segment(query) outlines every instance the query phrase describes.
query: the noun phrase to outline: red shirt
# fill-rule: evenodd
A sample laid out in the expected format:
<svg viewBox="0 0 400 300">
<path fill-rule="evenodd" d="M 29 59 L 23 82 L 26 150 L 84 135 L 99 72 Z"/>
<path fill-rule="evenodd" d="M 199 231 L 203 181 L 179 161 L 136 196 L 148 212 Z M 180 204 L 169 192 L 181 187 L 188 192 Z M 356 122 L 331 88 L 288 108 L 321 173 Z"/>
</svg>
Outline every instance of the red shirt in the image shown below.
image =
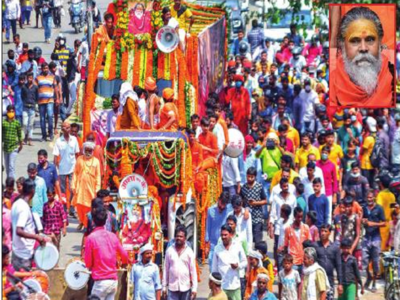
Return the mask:
<svg viewBox="0 0 400 300">
<path fill-rule="evenodd" d="M 331 196 L 337 192 L 338 190 L 338 184 L 336 168 L 335 164 L 328 160 L 324 162 L 320 160 L 316 162 L 316 166 L 320 168 L 322 170 L 324 178 L 325 192 L 326 196 Z"/>
<path fill-rule="evenodd" d="M 85 247 L 85 263 L 87 268 L 91 269 L 93 281 L 104 280 L 118 280 L 117 269 L 117 253 L 121 257 L 122 263 L 127 263 L 128 259 L 127 253 L 123 248 L 116 234 L 107 231 L 103 225 L 102 227 L 96 227 L 86 240 Z"/>
</svg>

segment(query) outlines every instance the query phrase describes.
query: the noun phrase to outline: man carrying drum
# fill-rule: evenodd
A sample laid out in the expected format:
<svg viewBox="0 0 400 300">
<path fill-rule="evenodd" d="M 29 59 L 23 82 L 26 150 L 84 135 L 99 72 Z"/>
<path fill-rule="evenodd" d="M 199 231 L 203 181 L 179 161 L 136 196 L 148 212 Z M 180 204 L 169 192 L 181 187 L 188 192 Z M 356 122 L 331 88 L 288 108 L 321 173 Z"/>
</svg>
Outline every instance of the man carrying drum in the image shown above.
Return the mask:
<svg viewBox="0 0 400 300">
<path fill-rule="evenodd" d="M 28 178 L 23 185 L 22 195 L 14 201 L 11 212 L 13 234 L 12 241 L 12 264 L 14 269 L 18 271 L 22 269 L 26 271 L 30 271 L 32 267 L 32 257 L 33 259 L 35 241 L 38 241 L 42 245 L 52 240 L 48 237 L 36 234 L 36 229 L 37 229 L 32 212 L 29 206 L 29 203 L 32 199 L 35 193 L 35 182 Z"/>
</svg>

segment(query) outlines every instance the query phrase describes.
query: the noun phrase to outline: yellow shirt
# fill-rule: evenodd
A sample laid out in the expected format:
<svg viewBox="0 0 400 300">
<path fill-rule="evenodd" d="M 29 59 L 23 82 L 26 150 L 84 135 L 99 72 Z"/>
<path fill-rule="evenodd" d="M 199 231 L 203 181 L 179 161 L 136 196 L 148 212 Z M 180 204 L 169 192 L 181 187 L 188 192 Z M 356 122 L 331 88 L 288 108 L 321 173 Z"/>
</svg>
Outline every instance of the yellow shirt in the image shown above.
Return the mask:
<svg viewBox="0 0 400 300">
<path fill-rule="evenodd" d="M 279 184 L 280 181 L 282 176 L 282 170 L 280 170 L 276 172 L 271 182 L 270 190 L 272 191 L 272 188 L 278 184 Z M 299 177 L 299 174 L 295 171 L 291 169 L 290 172 L 289 183 L 293 183 L 294 178 Z"/>
<path fill-rule="evenodd" d="M 178 12 L 174 9 L 174 5 L 173 5 L 170 7 L 171 11 L 171 17 L 175 18 L 178 21 L 180 30 L 181 29 L 184 29 L 185 31 L 189 28 L 187 28 L 188 19 L 192 17 L 192 13 L 187 7 L 185 11 L 185 12 L 178 17 Z"/>
<path fill-rule="evenodd" d="M 370 156 L 372 153 L 375 142 L 375 140 L 373 136 L 369 136 L 365 138 L 362 146 L 363 150 L 363 154 L 361 156 L 361 169 L 370 170 L 374 169 L 372 165 L 370 160 Z"/>
<path fill-rule="evenodd" d="M 330 153 L 328 158 L 331 162 L 335 164 L 337 172 L 337 177 L 339 180 L 339 169 L 340 161 L 343 157 L 344 156 L 343 151 L 340 145 L 334 143 L 332 147 L 330 147 Z M 319 148 L 320 153 L 322 152 L 322 148 L 326 145 L 321 145 Z"/>
<path fill-rule="evenodd" d="M 315 283 L 317 299 L 320 299 L 320 296 L 321 292 L 327 291 L 327 284 L 324 272 L 320 269 L 314 272 L 316 272 L 315 277 Z M 305 275 L 307 276 L 304 276 L 304 280 L 302 288 L 302 297 L 301 299 L 305 300 L 309 300 L 307 296 L 307 290 L 309 278 L 309 275 Z"/>
<path fill-rule="evenodd" d="M 295 150 L 299 148 L 300 144 L 300 136 L 298 131 L 293 127 L 289 126 L 287 134 L 287 138 L 291 140 L 293 144 Z"/>
<path fill-rule="evenodd" d="M 315 155 L 317 160 L 321 159 L 320 158 L 320 154 L 319 150 L 315 147 L 311 145 L 310 146 L 308 150 L 307 150 L 302 147 L 298 148 L 296 152 L 295 159 L 296 166 L 298 164 L 299 169 L 306 166 L 308 162 L 308 156 L 309 154 L 313 154 Z"/>
<path fill-rule="evenodd" d="M 386 220 L 386 224 L 384 227 L 380 227 L 380 230 L 382 242 L 381 247 L 382 251 L 386 251 L 388 250 L 387 243 L 389 236 L 389 221 L 391 221 L 391 210 L 390 206 L 391 204 L 396 202 L 396 200 L 394 194 L 387 189 L 385 189 L 378 193 L 376 201 L 376 203 L 382 207 L 385 215 Z"/>
</svg>

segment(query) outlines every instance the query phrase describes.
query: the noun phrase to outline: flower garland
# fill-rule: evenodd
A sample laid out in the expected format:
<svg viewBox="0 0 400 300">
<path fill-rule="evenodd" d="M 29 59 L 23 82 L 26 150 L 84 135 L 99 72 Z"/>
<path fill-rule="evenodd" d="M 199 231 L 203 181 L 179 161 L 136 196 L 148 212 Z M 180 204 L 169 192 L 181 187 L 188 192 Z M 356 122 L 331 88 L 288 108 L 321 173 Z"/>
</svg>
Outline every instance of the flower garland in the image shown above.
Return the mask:
<svg viewBox="0 0 400 300">
<path fill-rule="evenodd" d="M 185 99 L 185 84 L 187 75 L 186 68 L 186 62 L 183 54 L 181 50 L 182 49 L 177 48 L 178 64 L 179 69 L 178 78 L 178 95 L 177 104 L 179 120 L 179 126 L 182 127 L 186 127 L 186 120 Z"/>
<path fill-rule="evenodd" d="M 141 62 L 141 55 L 143 51 L 141 48 L 137 48 L 135 49 L 134 58 L 133 75 L 132 86 L 135 86 L 139 84 L 141 67 L 140 60 Z"/>
<path fill-rule="evenodd" d="M 174 86 L 174 84 L 177 78 L 177 74 L 178 70 L 177 69 L 177 65 L 176 51 L 172 51 L 169 55 L 170 55 L 170 61 L 169 59 L 170 65 L 170 79 L 172 83 L 172 86 Z"/>
<path fill-rule="evenodd" d="M 125 52 L 122 52 L 121 72 L 120 78 L 122 79 L 120 80 L 126 81 L 128 77 L 128 64 L 129 52 L 127 51 L 123 51 Z"/>
<path fill-rule="evenodd" d="M 154 78 L 160 79 L 164 79 L 165 61 L 165 53 L 164 53 L 160 51 L 158 52 L 157 61 L 157 68 L 158 70 L 157 77 Z"/>
<path fill-rule="evenodd" d="M 115 48 L 115 44 L 113 41 L 110 52 L 111 57 L 109 69 L 109 80 L 112 80 L 116 78 L 117 61 L 117 53 Z"/>
<path fill-rule="evenodd" d="M 144 49 L 140 52 L 142 52 L 140 59 L 140 77 L 138 85 L 141 87 L 144 87 L 145 78 L 146 74 L 147 64 L 147 55 L 150 50 Z"/>
<path fill-rule="evenodd" d="M 107 47 L 106 55 L 106 59 L 104 68 L 103 73 L 103 77 L 105 80 L 109 80 L 110 68 L 110 67 L 112 63 L 111 59 L 112 55 L 112 52 L 113 42 L 108 42 Z"/>
</svg>

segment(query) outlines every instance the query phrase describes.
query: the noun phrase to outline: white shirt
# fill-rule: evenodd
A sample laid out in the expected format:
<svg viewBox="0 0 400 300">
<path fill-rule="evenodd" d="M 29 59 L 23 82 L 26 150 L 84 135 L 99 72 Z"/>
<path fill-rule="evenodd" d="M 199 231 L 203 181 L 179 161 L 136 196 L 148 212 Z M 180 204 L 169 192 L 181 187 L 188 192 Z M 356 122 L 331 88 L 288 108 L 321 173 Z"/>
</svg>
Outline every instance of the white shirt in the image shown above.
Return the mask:
<svg viewBox="0 0 400 300">
<path fill-rule="evenodd" d="M 172 16 L 168 22 L 167 26 L 172 27 L 174 29 L 175 29 L 179 27 L 179 22 L 174 18 Z"/>
<path fill-rule="evenodd" d="M 224 132 L 222 126 L 218 123 L 216 123 L 213 130 L 213 133 L 217 138 L 218 149 L 221 151 L 222 151 L 225 144 L 225 137 Z"/>
<path fill-rule="evenodd" d="M 245 208 L 242 208 L 241 213 L 237 215 L 232 211 L 227 215 L 233 215 L 235 216 L 237 220 L 236 229 L 236 233 L 241 241 L 245 240 L 247 241 L 248 249 L 250 249 L 252 245 L 253 241 L 252 227 L 252 223 L 251 214 L 249 214 L 249 218 L 246 220 L 244 217 Z"/>
<path fill-rule="evenodd" d="M 292 66 L 295 70 L 296 68 L 297 73 L 301 73 L 303 67 L 306 66 L 307 66 L 307 64 L 306 60 L 304 56 L 300 55 L 298 59 L 296 61 L 292 56 L 289 61 L 290 66 Z"/>
<path fill-rule="evenodd" d="M 75 168 L 76 160 L 75 154 L 80 152 L 78 140 L 74 136 L 70 135 L 68 142 L 65 139 L 63 134 L 56 140 L 53 150 L 53 156 L 60 156 L 60 161 L 58 169 L 59 175 L 68 175 L 73 173 Z"/>
<path fill-rule="evenodd" d="M 180 255 L 177 252 L 174 244 L 167 249 L 165 256 L 165 261 L 164 265 L 162 287 L 163 285 L 163 290 L 169 290 L 175 292 L 179 291 L 184 293 L 190 289 L 194 292 L 197 292 L 197 288 L 198 284 L 195 257 L 193 251 L 190 247 L 186 245 L 184 250 L 182 251 Z"/>
<path fill-rule="evenodd" d="M 87 41 L 83 41 L 80 46 L 79 51 L 80 56 L 81 54 L 80 62 L 80 66 L 86 66 L 87 62 L 89 59 L 89 50 Z"/>
<path fill-rule="evenodd" d="M 304 122 L 309 122 L 315 119 L 315 109 L 316 105 L 320 104 L 320 102 L 318 98 L 318 94 L 313 90 L 312 90 L 308 93 L 303 89 L 300 93 L 299 97 L 304 103 L 304 116 L 303 118 Z"/>
<path fill-rule="evenodd" d="M 279 183 L 272 188 L 270 198 L 270 202 L 272 203 L 273 198 L 281 193 L 282 190 Z M 293 184 L 289 183 L 289 189 L 288 189 L 290 194 L 294 196 L 295 196 L 296 192 L 296 188 Z"/>
<path fill-rule="evenodd" d="M 11 211 L 12 229 L 12 250 L 15 255 L 20 258 L 28 260 L 32 258 L 34 251 L 35 239 L 28 239 L 18 236 L 16 232 L 18 227 L 22 227 L 24 231 L 31 234 L 35 234 L 35 225 L 33 216 L 30 208 L 28 204 L 24 199 L 20 198 L 13 203 Z"/>
<path fill-rule="evenodd" d="M 235 186 L 239 183 L 241 182 L 240 171 L 239 172 L 238 162 L 238 158 L 232 158 L 226 155 L 223 155 L 222 162 L 222 173 L 223 171 L 222 180 L 222 185 L 225 187 Z"/>
<path fill-rule="evenodd" d="M 286 204 L 290 206 L 292 210 L 291 214 L 289 217 L 289 221 L 292 222 L 293 220 L 293 212 L 296 206 L 297 206 L 297 202 L 296 198 L 293 194 L 289 193 L 288 197 L 285 199 L 283 198 L 281 193 L 275 195 L 272 199 L 270 218 L 270 223 L 274 224 L 275 226 L 275 234 L 279 234 L 280 230 L 279 223 L 278 225 L 278 220 L 282 217 L 280 216 L 282 204 Z"/>
<path fill-rule="evenodd" d="M 115 130 L 116 123 L 118 114 L 118 111 L 116 114 L 112 108 L 109 112 L 108 110 L 107 116 L 106 131 L 106 132 L 110 134 L 112 134 Z"/>
<path fill-rule="evenodd" d="M 400 127 L 397 127 L 395 131 L 393 140 L 392 145 L 392 152 L 391 150 L 392 162 L 394 164 L 400 164 Z"/>
<path fill-rule="evenodd" d="M 278 244 L 278 249 L 282 246 L 284 245 L 285 231 L 287 228 L 291 226 L 292 222 L 289 218 L 286 223 L 283 223 L 284 218 L 280 218 L 277 223 L 277 226 L 275 226 L 275 230 L 274 234 L 275 234 L 279 235 Z"/>
<path fill-rule="evenodd" d="M 313 194 L 314 194 L 313 184 L 312 182 L 316 177 L 314 174 L 314 178 L 311 181 L 307 178 L 309 177 L 302 178 L 302 180 L 301 180 L 304 185 L 304 197 L 308 206 L 308 198 Z M 321 194 L 325 194 L 325 189 L 324 185 L 322 185 L 321 192 Z M 323 178 L 321 178 L 321 179 L 323 183 Z"/>
<path fill-rule="evenodd" d="M 247 259 L 242 246 L 241 243 L 236 242 L 232 242 L 228 250 L 222 243 L 215 246 L 214 251 L 212 262 L 212 272 L 220 272 L 222 279 L 222 290 L 235 290 L 240 288 L 240 276 L 239 271 L 245 269 L 247 266 Z M 231 264 L 238 264 L 238 268 L 234 269 L 231 268 Z"/>
<path fill-rule="evenodd" d="M 147 99 L 141 98 L 139 98 L 138 103 L 138 115 L 141 121 L 146 122 L 147 120 L 146 100 Z"/>
</svg>

